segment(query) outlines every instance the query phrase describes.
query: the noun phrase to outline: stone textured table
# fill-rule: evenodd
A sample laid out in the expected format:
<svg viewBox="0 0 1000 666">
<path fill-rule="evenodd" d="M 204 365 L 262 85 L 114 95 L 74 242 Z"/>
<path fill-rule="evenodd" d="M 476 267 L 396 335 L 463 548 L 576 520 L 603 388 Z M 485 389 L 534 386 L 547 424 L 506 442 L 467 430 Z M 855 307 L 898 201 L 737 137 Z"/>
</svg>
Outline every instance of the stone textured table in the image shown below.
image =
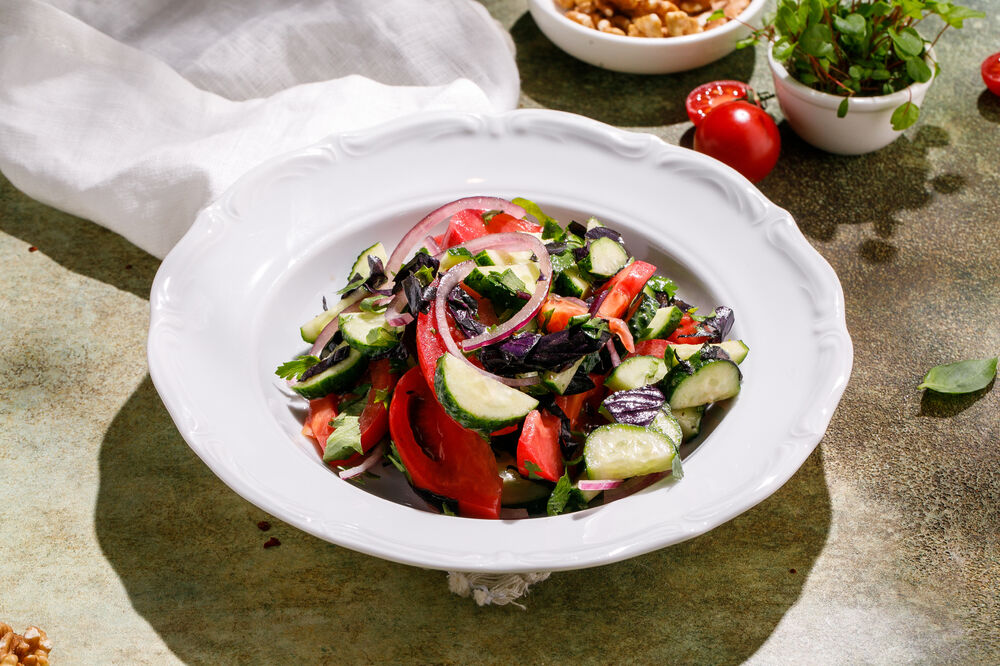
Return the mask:
<svg viewBox="0 0 1000 666">
<path fill-rule="evenodd" d="M 16 629 L 35 623 L 50 633 L 55 663 L 225 663 L 418 662 L 767 663 L 999 663 L 1000 657 L 1000 388 L 952 399 L 923 395 L 915 386 L 934 364 L 1000 353 L 1000 100 L 986 93 L 977 73 L 981 58 L 1000 48 L 1000 18 L 995 14 L 947 35 L 938 49 L 944 74 L 930 91 L 920 123 L 883 152 L 856 158 L 827 156 L 803 144 L 782 124 L 783 155 L 775 171 L 759 187 L 794 215 L 807 238 L 833 266 L 842 280 L 855 352 L 855 373 L 818 450 L 780 491 L 753 509 L 702 537 L 619 564 L 554 575 L 525 598 L 527 609 L 483 607 L 448 593 L 444 574 L 381 561 L 319 541 L 267 515 L 229 491 L 185 445 L 152 387 L 145 363 L 148 295 L 158 261 L 105 230 L 32 201 L 0 180 L 0 615 Z M 559 52 L 539 33 L 522 0 L 494 0 L 484 3 L 514 35 L 525 105 L 566 110 L 689 145 L 683 98 L 695 84 L 718 78 L 741 78 L 766 91 L 771 85 L 762 51 L 741 51 L 698 71 L 663 77 L 627 76 L 593 69 Z M 273 536 L 281 547 L 262 547 Z"/>
</svg>

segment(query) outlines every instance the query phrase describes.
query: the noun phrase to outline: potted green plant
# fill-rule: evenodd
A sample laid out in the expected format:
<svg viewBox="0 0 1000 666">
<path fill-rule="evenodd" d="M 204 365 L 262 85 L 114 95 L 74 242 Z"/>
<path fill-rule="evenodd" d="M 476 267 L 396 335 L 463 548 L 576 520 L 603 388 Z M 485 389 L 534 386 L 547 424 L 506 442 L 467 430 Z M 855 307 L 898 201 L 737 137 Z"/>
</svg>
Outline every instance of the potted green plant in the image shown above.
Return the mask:
<svg viewBox="0 0 1000 666">
<path fill-rule="evenodd" d="M 804 140 L 824 150 L 841 154 L 861 154 L 885 147 L 917 121 L 924 96 L 939 69 L 932 49 L 947 27 L 961 28 L 965 19 L 984 17 L 984 13 L 941 0 L 777 0 L 776 10 L 743 46 L 765 39 L 770 43 L 769 57 L 777 98 L 787 121 Z M 918 31 L 928 19 L 939 24 L 930 40 Z"/>
</svg>

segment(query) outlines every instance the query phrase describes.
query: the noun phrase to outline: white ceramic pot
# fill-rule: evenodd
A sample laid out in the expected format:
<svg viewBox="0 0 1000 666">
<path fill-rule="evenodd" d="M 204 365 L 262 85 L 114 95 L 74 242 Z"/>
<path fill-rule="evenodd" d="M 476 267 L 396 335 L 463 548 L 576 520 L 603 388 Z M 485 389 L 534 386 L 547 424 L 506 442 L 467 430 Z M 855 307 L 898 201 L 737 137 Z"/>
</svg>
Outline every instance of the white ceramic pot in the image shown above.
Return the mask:
<svg viewBox="0 0 1000 666">
<path fill-rule="evenodd" d="M 856 155 L 875 151 L 893 142 L 902 132 L 892 129 L 891 117 L 896 108 L 909 100 L 918 106 L 922 105 L 925 95 L 933 80 L 923 83 L 916 83 L 905 89 L 889 95 L 851 98 L 846 116 L 838 119 L 837 110 L 844 98 L 814 90 L 792 78 L 783 65 L 775 60 L 772 49 L 768 50 L 768 58 L 774 82 L 775 92 L 783 113 L 790 126 L 805 141 L 818 148 L 835 154 Z M 928 61 L 933 61 L 933 52 L 928 54 Z"/>
</svg>

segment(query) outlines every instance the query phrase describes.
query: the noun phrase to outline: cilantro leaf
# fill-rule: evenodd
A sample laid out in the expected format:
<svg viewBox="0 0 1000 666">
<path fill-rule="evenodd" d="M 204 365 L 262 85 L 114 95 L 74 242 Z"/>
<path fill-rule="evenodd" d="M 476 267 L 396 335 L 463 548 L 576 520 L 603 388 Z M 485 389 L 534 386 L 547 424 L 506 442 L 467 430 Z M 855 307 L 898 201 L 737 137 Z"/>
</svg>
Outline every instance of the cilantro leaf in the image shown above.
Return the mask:
<svg viewBox="0 0 1000 666">
<path fill-rule="evenodd" d="M 580 490 L 574 487 L 570 480 L 568 470 L 558 481 L 550 496 L 546 506 L 547 514 L 551 516 L 578 511 L 587 508 L 587 503 L 586 499 Z"/>
<path fill-rule="evenodd" d="M 539 479 L 543 478 L 540 473 L 541 473 L 541 468 L 533 461 L 529 460 L 525 460 L 524 465 L 528 472 L 529 479 Z"/>
<path fill-rule="evenodd" d="M 359 416 L 340 414 L 330 424 L 335 428 L 327 440 L 323 458 L 324 462 L 329 462 L 348 458 L 355 453 L 363 453 L 359 423 Z"/>
<path fill-rule="evenodd" d="M 319 362 L 319 358 L 311 355 L 302 355 L 294 359 L 286 362 L 280 365 L 276 370 L 275 374 L 282 378 L 287 380 L 296 379 L 309 368 Z"/>
</svg>

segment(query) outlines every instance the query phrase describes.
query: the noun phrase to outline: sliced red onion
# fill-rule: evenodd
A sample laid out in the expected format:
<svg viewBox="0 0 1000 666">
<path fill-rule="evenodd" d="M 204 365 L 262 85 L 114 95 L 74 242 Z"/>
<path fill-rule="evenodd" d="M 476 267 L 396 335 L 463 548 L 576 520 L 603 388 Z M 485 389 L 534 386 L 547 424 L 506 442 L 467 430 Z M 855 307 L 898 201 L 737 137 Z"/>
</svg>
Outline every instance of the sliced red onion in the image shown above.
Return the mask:
<svg viewBox="0 0 1000 666">
<path fill-rule="evenodd" d="M 428 214 L 405 235 L 393 252 L 386 265 L 386 274 L 390 276 L 398 272 L 404 261 L 412 252 L 416 250 L 437 224 L 448 219 L 454 214 L 466 209 L 499 210 L 520 219 L 527 214 L 523 208 L 501 198 L 476 196 L 460 199 L 444 205 Z"/>
<path fill-rule="evenodd" d="M 431 235 L 427 235 L 424 240 L 424 245 L 431 255 L 436 255 L 442 251 L 440 247 L 435 240 Z"/>
<path fill-rule="evenodd" d="M 610 290 L 606 290 L 600 294 L 595 297 L 590 306 L 589 311 L 590 315 L 593 317 L 597 315 L 597 313 L 610 292 Z"/>
<path fill-rule="evenodd" d="M 464 351 L 471 351 L 508 337 L 525 326 L 538 314 L 544 301 L 548 294 L 552 276 L 552 268 L 548 253 L 544 245 L 536 237 L 529 234 L 517 232 L 504 232 L 480 237 L 456 246 L 465 248 L 474 255 L 486 249 L 501 250 L 531 250 L 538 260 L 540 276 L 529 299 L 516 314 L 507 321 L 493 329 L 462 341 L 461 346 Z M 474 265 L 466 273 L 471 272 Z"/>
<path fill-rule="evenodd" d="M 466 357 L 452 336 L 446 319 L 447 311 L 447 298 L 451 291 L 477 266 L 474 262 L 467 260 L 458 264 L 440 276 L 440 280 L 435 298 L 435 326 L 445 344 L 447 351 L 484 375 L 509 386 L 516 387 L 533 385 L 540 381 L 540 377 L 512 378 L 502 377 L 489 372 L 471 363 Z"/>
<path fill-rule="evenodd" d="M 356 466 L 339 472 L 339 478 L 347 480 L 359 476 L 376 464 L 382 457 L 385 451 L 385 442 L 380 442 L 377 446 L 370 451 L 360 464 Z"/>
<path fill-rule="evenodd" d="M 332 338 L 339 328 L 339 315 L 345 313 L 356 312 L 360 310 L 359 302 L 368 295 L 363 290 L 355 294 L 340 301 L 333 309 L 336 313 L 329 323 L 323 328 L 310 350 L 308 354 L 318 357 L 319 353 L 323 350 Z"/>
<path fill-rule="evenodd" d="M 607 347 L 609 353 L 612 366 L 616 368 L 621 362 L 620 358 L 614 343 L 614 337 L 608 340 L 606 347 Z"/>
<path fill-rule="evenodd" d="M 391 326 L 406 326 L 414 320 L 414 316 L 407 312 L 402 312 L 402 310 L 407 304 L 407 300 L 404 292 L 400 291 L 390 301 L 385 314 L 386 322 Z"/>
<path fill-rule="evenodd" d="M 531 516 L 526 508 L 501 508 L 499 516 L 501 520 L 513 520 L 529 518 Z"/>
<path fill-rule="evenodd" d="M 575 297 L 571 297 L 559 296 L 558 298 L 563 301 L 569 302 L 582 308 L 589 311 L 589 305 L 584 301 L 580 299 Z"/>
<path fill-rule="evenodd" d="M 658 481 L 670 475 L 671 471 L 665 471 L 632 478 L 627 480 L 619 486 L 606 492 L 604 497 L 606 502 L 616 501 L 622 499 L 640 491 L 652 485 Z"/>
<path fill-rule="evenodd" d="M 578 481 L 578 488 L 582 491 L 603 491 L 612 489 L 622 485 L 624 480 L 616 479 L 592 480 L 581 479 L 583 480 Z"/>
</svg>

